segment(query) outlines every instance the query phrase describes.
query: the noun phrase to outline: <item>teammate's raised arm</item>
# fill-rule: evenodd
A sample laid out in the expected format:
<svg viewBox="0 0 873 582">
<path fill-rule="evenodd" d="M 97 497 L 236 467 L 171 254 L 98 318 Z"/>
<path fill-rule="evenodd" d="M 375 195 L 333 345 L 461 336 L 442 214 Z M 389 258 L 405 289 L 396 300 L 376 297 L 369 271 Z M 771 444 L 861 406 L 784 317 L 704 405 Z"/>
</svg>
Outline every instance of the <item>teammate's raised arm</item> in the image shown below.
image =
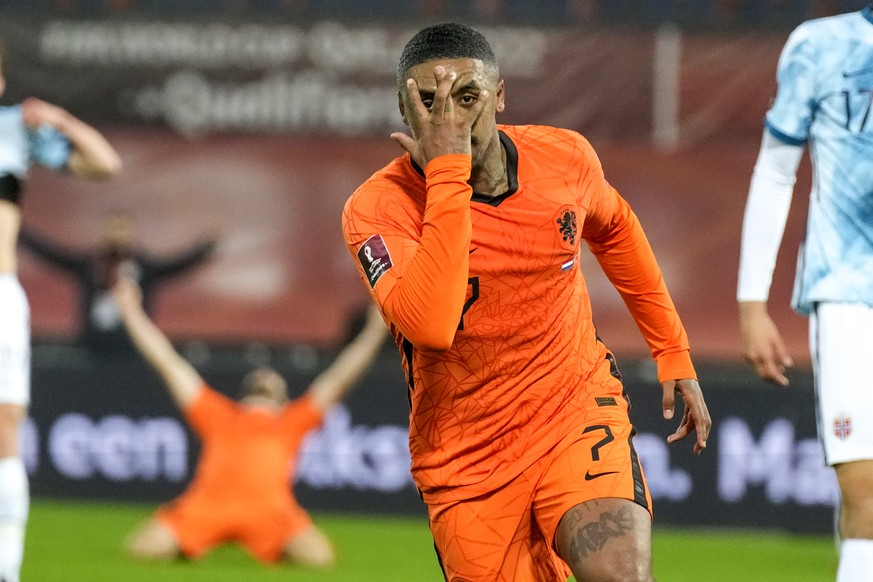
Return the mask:
<svg viewBox="0 0 873 582">
<path fill-rule="evenodd" d="M 378 309 L 373 305 L 368 311 L 366 321 L 362 330 L 341 352 L 331 365 L 314 379 L 308 391 L 316 405 L 326 411 L 344 397 L 370 365 L 378 354 L 388 334 L 387 328 Z"/>
<path fill-rule="evenodd" d="M 192 402 L 202 389 L 203 380 L 193 366 L 177 353 L 170 341 L 145 313 L 142 306 L 141 292 L 136 282 L 128 277 L 121 277 L 112 290 L 126 328 L 135 346 L 140 353 L 161 376 L 173 398 L 180 407 L 184 408 Z"/>
</svg>

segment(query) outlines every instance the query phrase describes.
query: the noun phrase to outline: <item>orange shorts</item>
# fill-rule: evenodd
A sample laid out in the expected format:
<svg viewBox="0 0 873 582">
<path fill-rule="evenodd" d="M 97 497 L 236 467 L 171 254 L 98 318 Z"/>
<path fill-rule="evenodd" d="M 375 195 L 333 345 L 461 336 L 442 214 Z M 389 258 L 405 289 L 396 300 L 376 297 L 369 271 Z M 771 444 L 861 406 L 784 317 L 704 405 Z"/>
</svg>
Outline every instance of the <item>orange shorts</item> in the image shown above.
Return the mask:
<svg viewBox="0 0 873 582">
<path fill-rule="evenodd" d="M 294 502 L 281 510 L 242 506 L 230 507 L 207 503 L 192 502 L 182 499 L 162 506 L 157 512 L 156 518 L 172 530 L 176 537 L 180 550 L 184 556 L 193 559 L 199 558 L 215 546 L 229 542 L 237 542 L 257 559 L 266 562 L 275 562 L 282 558 L 288 541 L 314 525 L 305 510 Z"/>
<path fill-rule="evenodd" d="M 601 498 L 622 498 L 631 500 L 651 511 L 651 499 L 639 461 L 631 441 L 634 430 L 627 415 L 628 405 L 622 394 L 621 382 L 617 378 L 607 379 L 601 374 L 598 381 L 608 385 L 608 391 L 595 394 L 584 425 L 560 442 L 552 451 L 498 490 L 475 498 L 442 504 L 437 502 L 429 504 L 430 527 L 447 582 L 482 582 L 566 581 L 571 572 L 556 552 L 554 542 L 558 524 L 565 513 L 577 504 Z"/>
</svg>

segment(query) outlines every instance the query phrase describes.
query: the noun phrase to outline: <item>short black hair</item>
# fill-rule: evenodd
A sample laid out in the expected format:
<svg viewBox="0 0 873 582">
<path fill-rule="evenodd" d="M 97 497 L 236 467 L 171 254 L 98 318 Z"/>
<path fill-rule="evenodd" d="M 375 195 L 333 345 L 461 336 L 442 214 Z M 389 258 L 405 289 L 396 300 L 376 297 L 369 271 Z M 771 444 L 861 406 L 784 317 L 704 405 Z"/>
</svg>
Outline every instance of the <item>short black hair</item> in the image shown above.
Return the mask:
<svg viewBox="0 0 873 582">
<path fill-rule="evenodd" d="M 402 86 L 406 80 L 408 71 L 413 67 L 425 62 L 443 59 L 471 58 L 480 60 L 486 65 L 498 72 L 498 65 L 496 57 L 488 41 L 481 33 L 466 25 L 455 23 L 445 23 L 424 28 L 409 40 L 405 46 L 398 63 L 397 74 L 398 84 Z"/>
</svg>

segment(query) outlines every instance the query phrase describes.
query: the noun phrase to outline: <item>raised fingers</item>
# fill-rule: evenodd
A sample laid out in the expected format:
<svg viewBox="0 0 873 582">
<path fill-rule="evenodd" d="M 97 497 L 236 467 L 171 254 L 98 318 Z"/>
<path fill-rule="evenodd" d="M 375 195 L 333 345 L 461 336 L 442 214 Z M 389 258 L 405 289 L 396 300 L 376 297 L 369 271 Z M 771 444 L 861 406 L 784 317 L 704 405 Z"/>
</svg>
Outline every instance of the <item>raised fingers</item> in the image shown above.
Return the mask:
<svg viewBox="0 0 873 582">
<path fill-rule="evenodd" d="M 423 119 L 429 117 L 432 124 L 438 124 L 453 111 L 453 103 L 451 97 L 453 85 L 457 78 L 457 74 L 453 71 L 447 73 L 443 66 L 436 66 L 433 73 L 436 85 L 433 95 L 423 94 L 422 89 L 413 77 L 406 80 L 406 98 L 408 106 L 414 114 L 416 119 Z"/>
<path fill-rule="evenodd" d="M 487 110 L 489 95 L 482 87 L 483 81 L 476 77 L 475 72 L 464 71 L 460 72 L 445 66 L 439 65 L 425 71 L 420 70 L 409 79 L 402 97 L 404 106 L 404 117 L 411 130 L 411 136 L 398 132 L 391 135 L 412 157 L 422 168 L 434 157 L 451 154 L 470 154 L 472 150 L 472 128 Z"/>
<path fill-rule="evenodd" d="M 434 94 L 432 105 L 430 109 L 431 119 L 431 123 L 437 125 L 443 122 L 446 118 L 450 117 L 454 110 L 454 104 L 452 98 L 452 89 L 458 74 L 454 71 L 446 72 L 445 68 L 441 66 L 437 66 L 434 70 L 434 76 L 436 83 L 436 90 Z"/>
<path fill-rule="evenodd" d="M 694 452 L 699 455 L 705 447 L 712 425 L 712 420 L 698 383 L 693 380 L 681 380 L 675 383 L 675 388 L 681 396 L 684 402 L 684 413 L 676 432 L 666 438 L 669 444 L 683 439 L 695 431 L 697 437 L 694 446 Z"/>
</svg>

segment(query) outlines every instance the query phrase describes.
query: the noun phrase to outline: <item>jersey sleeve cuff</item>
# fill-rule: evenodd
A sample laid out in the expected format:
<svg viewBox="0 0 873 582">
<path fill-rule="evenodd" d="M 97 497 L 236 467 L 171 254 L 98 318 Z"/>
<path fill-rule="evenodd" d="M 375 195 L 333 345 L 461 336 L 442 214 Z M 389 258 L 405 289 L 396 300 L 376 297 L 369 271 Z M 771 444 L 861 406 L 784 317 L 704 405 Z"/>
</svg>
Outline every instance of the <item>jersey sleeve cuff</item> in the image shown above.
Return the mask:
<svg viewBox="0 0 873 582">
<path fill-rule="evenodd" d="M 670 380 L 689 379 L 697 380 L 697 375 L 692 363 L 689 349 L 676 352 L 666 353 L 657 358 L 656 362 L 659 382 L 665 382 Z"/>
<path fill-rule="evenodd" d="M 768 120 L 765 120 L 765 127 L 772 136 L 781 141 L 790 145 L 797 146 L 802 146 L 807 142 L 807 138 L 794 136 L 787 134 L 776 127 L 773 123 Z"/>
<path fill-rule="evenodd" d="M 425 223 L 431 223 L 444 213 L 448 211 L 453 212 L 463 209 L 469 209 L 469 201 L 472 194 L 472 189 L 468 183 L 472 169 L 472 156 L 463 154 L 451 154 L 435 158 L 428 163 L 424 170 L 426 176 L 427 206 L 425 213 Z"/>
<path fill-rule="evenodd" d="M 467 182 L 470 176 L 472 167 L 472 156 L 468 154 L 448 154 L 433 159 L 425 166 L 424 171 L 427 180 L 437 179 L 441 182 L 446 181 L 456 181 Z"/>
</svg>

